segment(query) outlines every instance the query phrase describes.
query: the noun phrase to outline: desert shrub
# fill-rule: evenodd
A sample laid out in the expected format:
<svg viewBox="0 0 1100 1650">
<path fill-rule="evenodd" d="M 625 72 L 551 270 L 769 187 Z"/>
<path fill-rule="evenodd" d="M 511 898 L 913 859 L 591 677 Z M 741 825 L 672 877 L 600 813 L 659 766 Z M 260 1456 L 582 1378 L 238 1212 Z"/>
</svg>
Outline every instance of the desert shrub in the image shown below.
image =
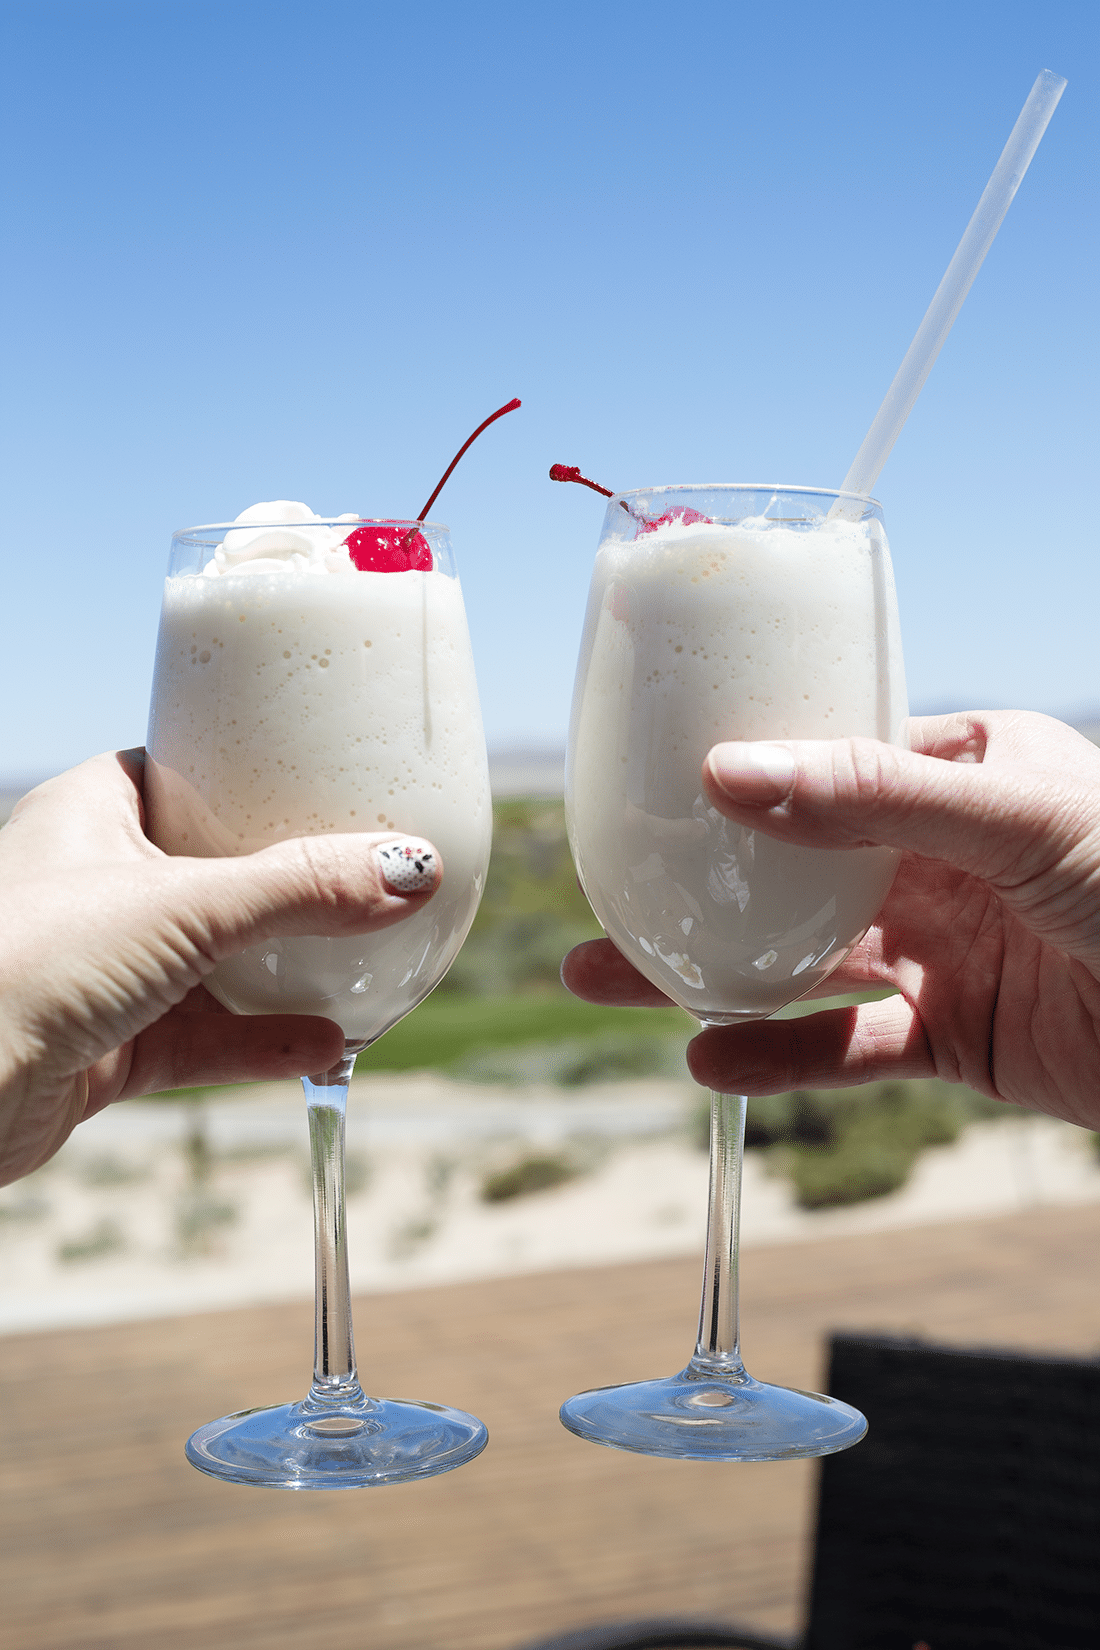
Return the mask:
<svg viewBox="0 0 1100 1650">
<path fill-rule="evenodd" d="M 118 1224 L 112 1220 L 103 1218 L 83 1236 L 63 1241 L 57 1247 L 56 1253 L 58 1261 L 68 1264 L 98 1260 L 118 1253 L 125 1248 L 125 1236 Z"/>
<path fill-rule="evenodd" d="M 76 1167 L 76 1175 L 86 1186 L 108 1188 L 135 1183 L 147 1179 L 150 1171 L 146 1165 L 134 1163 L 108 1153 L 103 1153 L 79 1161 Z"/>
<path fill-rule="evenodd" d="M 549 1189 L 576 1177 L 580 1171 L 577 1166 L 563 1155 L 529 1155 L 507 1169 L 486 1175 L 481 1186 L 481 1200 L 490 1204 Z"/>
<path fill-rule="evenodd" d="M 548 1083 L 574 1089 L 594 1083 L 658 1076 L 680 1076 L 684 1074 L 682 1039 L 657 1036 L 630 1037 L 621 1033 L 607 1033 L 592 1037 L 480 1050 L 461 1059 L 450 1068 L 451 1074 L 472 1082 L 518 1085 Z"/>
<path fill-rule="evenodd" d="M 852 1204 L 882 1196 L 899 1189 L 906 1181 L 919 1150 L 901 1142 L 893 1143 L 880 1140 L 865 1141 L 851 1138 L 832 1148 L 808 1147 L 789 1153 L 787 1169 L 795 1189 L 796 1201 L 801 1207 L 811 1209 Z"/>
<path fill-rule="evenodd" d="M 206 1189 L 201 1187 L 188 1190 L 179 1198 L 175 1218 L 175 1231 L 179 1251 L 185 1255 L 204 1255 L 212 1252 L 216 1231 L 234 1224 L 240 1215 L 237 1204 L 211 1195 Z"/>
<path fill-rule="evenodd" d="M 1006 1115 L 1006 1107 L 960 1088 L 931 1080 L 882 1083 L 836 1091 L 798 1091 L 748 1100 L 746 1122 L 746 1148 L 768 1150 L 773 1168 L 793 1181 L 797 1202 L 806 1209 L 847 1205 L 890 1193 L 904 1184 L 920 1152 L 928 1146 L 952 1144 L 968 1121 Z M 695 1134 L 700 1148 L 706 1150 L 709 1134 L 709 1102 L 704 1100 L 697 1111 Z"/>
<path fill-rule="evenodd" d="M 831 1104 L 828 1095 L 802 1093 L 793 1097 L 791 1140 L 784 1150 L 785 1163 L 801 1207 L 814 1208 L 851 1204 L 892 1192 L 905 1184 L 916 1158 L 926 1146 L 953 1144 L 969 1115 L 962 1093 L 953 1094 L 936 1084 L 889 1082 L 858 1090 L 839 1091 Z"/>
</svg>

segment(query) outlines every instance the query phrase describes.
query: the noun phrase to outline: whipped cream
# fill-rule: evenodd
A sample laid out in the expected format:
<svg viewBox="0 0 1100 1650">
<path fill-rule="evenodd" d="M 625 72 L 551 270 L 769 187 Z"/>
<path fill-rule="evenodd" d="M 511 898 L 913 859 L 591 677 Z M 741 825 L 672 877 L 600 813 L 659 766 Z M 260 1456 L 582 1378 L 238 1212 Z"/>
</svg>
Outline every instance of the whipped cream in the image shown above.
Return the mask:
<svg viewBox="0 0 1100 1650">
<path fill-rule="evenodd" d="M 203 577 L 280 572 L 324 575 L 357 572 L 345 543 L 352 526 L 360 524 L 362 518 L 352 511 L 335 518 L 320 517 L 300 501 L 276 500 L 254 504 L 234 519 L 242 526 L 231 529 L 203 570 Z"/>
</svg>

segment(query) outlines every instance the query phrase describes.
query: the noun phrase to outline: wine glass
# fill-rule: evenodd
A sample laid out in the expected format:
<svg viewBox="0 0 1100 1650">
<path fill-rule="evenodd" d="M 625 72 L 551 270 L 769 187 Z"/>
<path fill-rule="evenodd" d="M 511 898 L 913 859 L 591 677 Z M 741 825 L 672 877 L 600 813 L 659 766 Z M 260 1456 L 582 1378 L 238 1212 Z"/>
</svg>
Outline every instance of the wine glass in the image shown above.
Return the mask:
<svg viewBox="0 0 1100 1650">
<path fill-rule="evenodd" d="M 639 971 L 707 1027 L 764 1018 L 821 983 L 859 940 L 886 897 L 897 866 L 894 850 L 867 847 L 844 852 L 789 846 L 728 820 L 709 805 L 699 775 L 706 753 L 717 741 L 867 736 L 900 743 L 907 711 L 895 593 L 881 506 L 867 497 L 801 488 L 740 486 L 660 487 L 611 497 L 598 547 L 576 681 L 567 764 L 566 803 L 571 845 L 584 890 L 608 935 Z M 761 1383 L 746 1372 L 738 1345 L 738 1238 L 745 1098 L 712 1096 L 710 1194 L 702 1300 L 695 1353 L 678 1376 L 583 1392 L 562 1405 L 562 1423 L 583 1438 L 640 1453 L 696 1459 L 763 1460 L 828 1454 L 856 1443 L 867 1428 L 862 1414 L 832 1398 Z"/>
<path fill-rule="evenodd" d="M 246 511 L 247 522 L 188 529 L 173 537 L 154 674 L 148 740 L 147 829 L 153 841 L 170 855 L 243 855 L 282 839 L 338 831 L 413 834 L 436 845 L 445 864 L 441 886 L 419 912 L 390 928 L 363 936 L 271 938 L 219 964 L 203 983 L 235 1013 L 318 1013 L 339 1022 L 346 1036 L 345 1056 L 332 1070 L 303 1079 L 310 1134 L 316 1245 L 316 1325 L 314 1380 L 303 1401 L 233 1414 L 199 1428 L 186 1445 L 193 1466 L 231 1481 L 305 1490 L 382 1484 L 443 1473 L 475 1457 L 488 1441 L 485 1426 L 473 1415 L 434 1404 L 365 1396 L 356 1374 L 345 1231 L 344 1130 L 347 1089 L 356 1056 L 425 998 L 453 962 L 474 917 L 488 864 L 492 824 L 487 761 L 465 613 L 446 528 L 432 523 L 318 519 L 305 506 Z M 400 571 L 372 571 L 396 557 Z M 354 562 L 348 543 L 367 546 Z"/>
</svg>

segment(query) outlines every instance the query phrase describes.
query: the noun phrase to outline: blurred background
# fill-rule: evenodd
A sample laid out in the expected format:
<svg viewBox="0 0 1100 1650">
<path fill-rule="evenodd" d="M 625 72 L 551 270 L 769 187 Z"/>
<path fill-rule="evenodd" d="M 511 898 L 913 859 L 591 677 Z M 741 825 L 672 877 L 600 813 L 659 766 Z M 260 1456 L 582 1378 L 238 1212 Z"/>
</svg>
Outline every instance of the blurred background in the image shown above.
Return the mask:
<svg viewBox="0 0 1100 1650">
<path fill-rule="evenodd" d="M 546 479 L 551 462 L 573 463 L 609 487 L 717 479 L 839 485 L 947 264 L 1038 69 L 1050 66 L 1070 82 L 1016 201 L 879 484 L 896 565 L 913 708 L 1020 705 L 1100 728 L 1094 616 L 1100 593 L 1095 519 L 1097 198 L 1088 169 L 1100 138 L 1100 20 L 1092 3 L 746 3 L 416 6 L 224 0 L 11 0 L 0 8 L 4 331 L 5 584 L 0 819 L 26 787 L 91 753 L 142 741 L 169 534 L 283 496 L 325 512 L 414 515 L 469 430 L 514 394 L 524 407 L 486 432 L 432 512 L 450 523 L 474 642 L 497 803 L 493 869 L 471 938 L 440 989 L 360 1061 L 349 1129 L 349 1228 L 361 1333 L 380 1387 L 462 1403 L 486 1415 L 494 1450 L 455 1479 L 361 1498 L 258 1498 L 201 1479 L 182 1463 L 182 1437 L 209 1416 L 305 1385 L 312 1277 L 304 1120 L 294 1086 L 171 1095 L 97 1118 L 41 1173 L 0 1193 L 0 1336 L 8 1589 L 18 1649 L 297 1645 L 321 1624 L 383 1650 L 511 1649 L 545 1627 L 698 1606 L 790 1631 L 800 1616 L 813 1479 L 796 1465 L 726 1475 L 588 1450 L 556 1428 L 555 1405 L 576 1386 L 655 1373 L 689 1351 L 706 1188 L 704 1099 L 685 1077 L 686 1016 L 590 1009 L 558 985 L 562 952 L 599 931 L 574 881 L 561 814 L 562 756 L 576 651 L 602 503 Z M 764 1377 L 814 1383 L 825 1328 L 840 1323 L 1086 1351 L 1100 1344 L 1095 1284 L 1081 1267 L 1098 1234 L 1100 1155 L 1085 1133 L 926 1082 L 770 1098 L 750 1111 L 745 1217 L 750 1365 Z"/>
</svg>

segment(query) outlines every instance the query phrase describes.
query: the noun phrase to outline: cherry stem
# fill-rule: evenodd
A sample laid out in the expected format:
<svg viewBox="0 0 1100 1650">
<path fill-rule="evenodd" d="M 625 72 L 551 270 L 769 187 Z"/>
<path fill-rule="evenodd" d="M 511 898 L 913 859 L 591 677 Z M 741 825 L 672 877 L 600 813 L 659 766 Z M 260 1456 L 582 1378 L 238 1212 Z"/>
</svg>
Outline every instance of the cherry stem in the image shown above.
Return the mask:
<svg viewBox="0 0 1100 1650">
<path fill-rule="evenodd" d="M 455 455 L 417 518 L 418 522 L 424 522 L 431 508 L 459 461 L 471 445 L 486 428 L 500 417 L 521 407 L 520 398 L 515 398 L 491 415 L 475 430 Z"/>
<path fill-rule="evenodd" d="M 606 497 L 614 497 L 613 492 L 581 474 L 579 467 L 555 464 L 550 467 L 549 475 L 550 479 L 559 482 L 570 482 L 583 485 Z"/>
<path fill-rule="evenodd" d="M 582 475 L 578 467 L 555 464 L 549 470 L 550 479 L 560 482 L 571 482 L 583 485 L 608 498 L 615 497 L 612 491 Z M 621 507 L 629 514 L 634 514 L 626 500 L 620 500 Z"/>
</svg>

